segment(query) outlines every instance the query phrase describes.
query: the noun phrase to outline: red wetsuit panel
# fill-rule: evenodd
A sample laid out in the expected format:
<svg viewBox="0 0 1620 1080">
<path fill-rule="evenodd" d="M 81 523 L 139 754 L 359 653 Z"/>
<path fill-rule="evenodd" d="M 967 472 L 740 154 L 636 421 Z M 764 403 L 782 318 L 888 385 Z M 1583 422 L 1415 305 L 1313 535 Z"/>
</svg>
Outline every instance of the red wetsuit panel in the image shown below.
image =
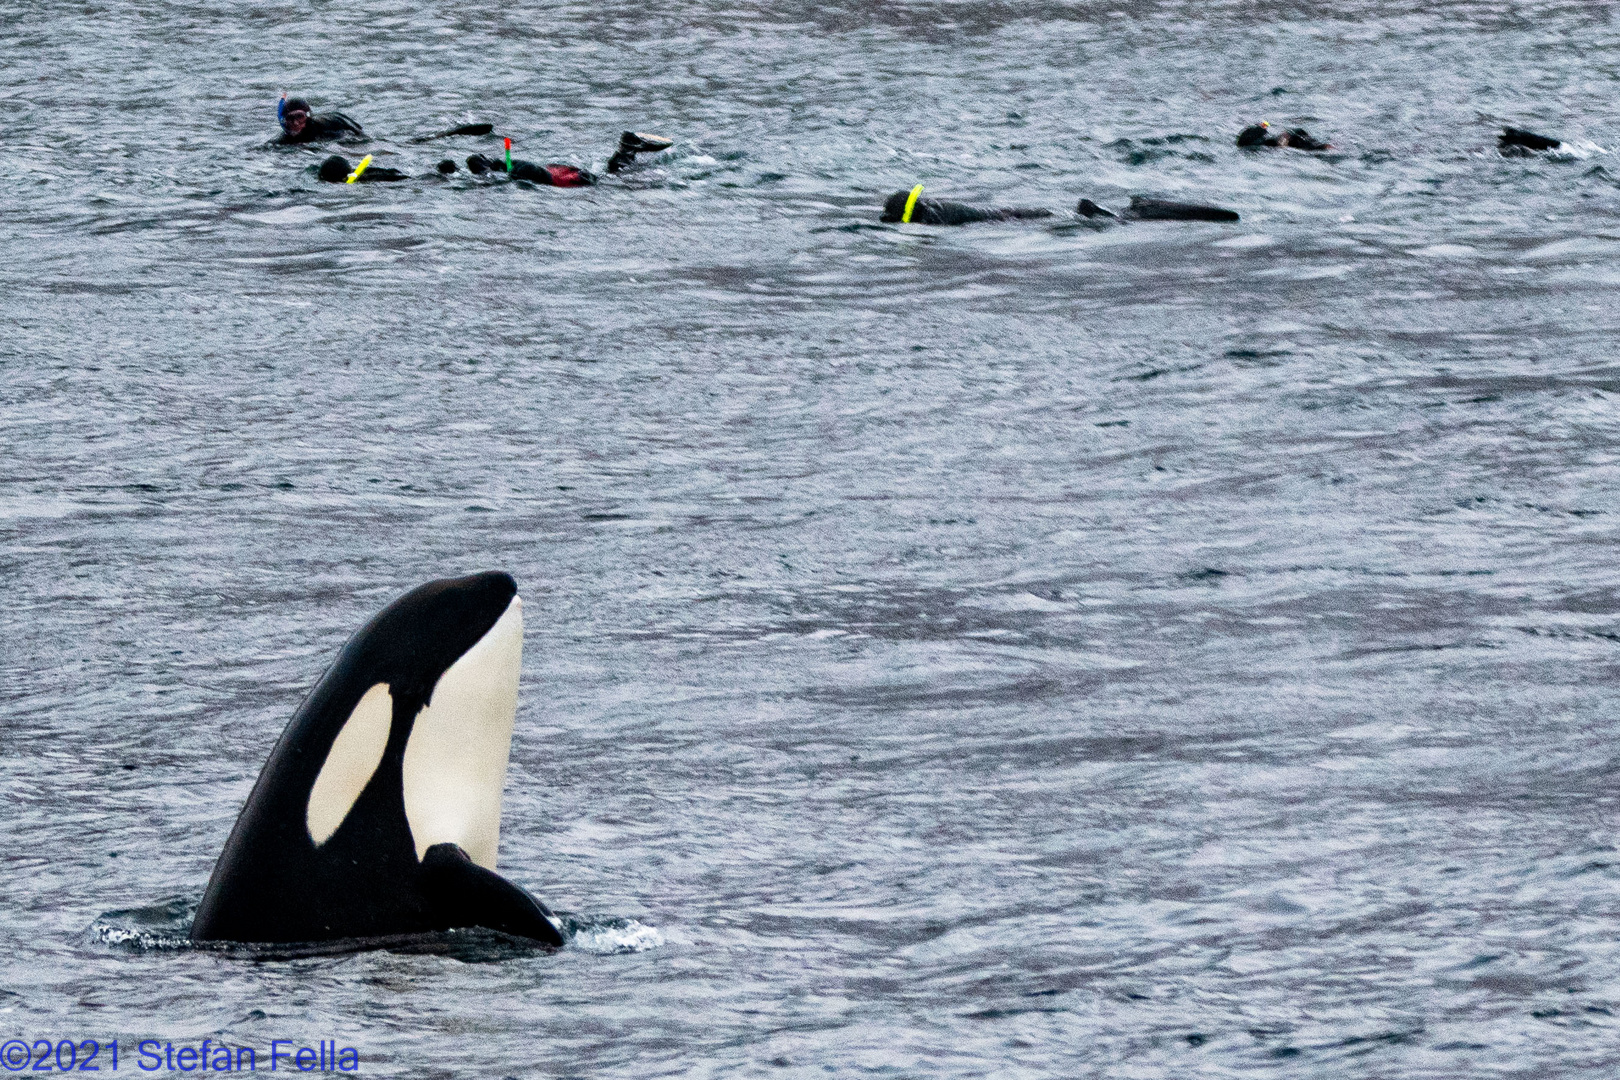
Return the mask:
<svg viewBox="0 0 1620 1080">
<path fill-rule="evenodd" d="M 550 181 L 553 186 L 562 187 L 579 187 L 588 186 L 594 183 L 594 177 L 586 171 L 574 166 L 562 164 L 546 164 L 545 169 L 550 176 Z"/>
</svg>

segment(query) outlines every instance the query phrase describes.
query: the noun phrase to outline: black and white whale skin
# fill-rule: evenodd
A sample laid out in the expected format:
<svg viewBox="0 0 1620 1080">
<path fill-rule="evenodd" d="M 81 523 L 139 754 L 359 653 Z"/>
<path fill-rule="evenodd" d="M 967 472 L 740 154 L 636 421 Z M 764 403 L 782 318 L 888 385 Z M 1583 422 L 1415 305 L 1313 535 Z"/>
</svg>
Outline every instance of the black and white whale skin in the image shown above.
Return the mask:
<svg viewBox="0 0 1620 1080">
<path fill-rule="evenodd" d="M 495 872 L 502 794 L 515 716 L 522 642 L 522 607 L 513 578 L 501 572 L 429 582 L 392 602 L 353 636 L 294 716 L 270 755 L 213 871 L 190 933 L 193 942 L 304 943 L 422 934 L 458 928 L 482 927 L 557 947 L 565 940 L 546 905 Z"/>
</svg>

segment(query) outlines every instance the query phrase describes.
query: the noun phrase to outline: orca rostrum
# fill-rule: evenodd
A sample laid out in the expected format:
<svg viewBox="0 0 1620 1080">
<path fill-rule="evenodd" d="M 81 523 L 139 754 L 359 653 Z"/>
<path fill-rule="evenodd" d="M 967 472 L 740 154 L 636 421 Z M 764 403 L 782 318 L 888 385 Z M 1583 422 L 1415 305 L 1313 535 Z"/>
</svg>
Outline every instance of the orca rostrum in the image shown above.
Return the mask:
<svg viewBox="0 0 1620 1080">
<path fill-rule="evenodd" d="M 353 636 L 295 714 L 271 753 L 214 869 L 191 930 L 193 942 L 298 943 L 388 937 L 481 927 L 556 947 L 565 941 L 558 922 L 545 905 L 495 872 L 503 790 L 515 717 L 522 644 L 522 606 L 512 576 L 494 572 L 430 582 L 390 603 Z"/>
</svg>

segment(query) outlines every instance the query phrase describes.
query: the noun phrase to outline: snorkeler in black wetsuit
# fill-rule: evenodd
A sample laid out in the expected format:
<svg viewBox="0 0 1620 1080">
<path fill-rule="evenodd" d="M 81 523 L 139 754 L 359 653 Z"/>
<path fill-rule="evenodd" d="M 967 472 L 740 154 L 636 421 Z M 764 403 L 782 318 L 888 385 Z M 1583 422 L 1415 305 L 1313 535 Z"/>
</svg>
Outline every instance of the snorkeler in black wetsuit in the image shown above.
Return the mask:
<svg viewBox="0 0 1620 1080">
<path fill-rule="evenodd" d="M 1246 149 L 1277 148 L 1289 148 L 1314 152 L 1325 151 L 1332 148 L 1330 143 L 1316 138 L 1303 128 L 1290 128 L 1273 131 L 1267 121 L 1244 128 L 1236 137 L 1236 146 Z"/>
<path fill-rule="evenodd" d="M 1033 208 L 982 208 L 955 202 L 920 198 L 912 192 L 896 192 L 886 199 L 880 222 L 951 226 L 979 222 L 1039 219 L 1053 217 L 1052 210 Z M 1102 220 L 1167 220 L 1233 222 L 1241 219 L 1235 211 L 1201 204 L 1183 203 L 1149 197 L 1133 196 L 1129 207 L 1116 212 L 1107 209 L 1087 199 L 1081 199 L 1075 211 L 1083 218 Z"/>
<path fill-rule="evenodd" d="M 511 161 L 509 170 L 505 160 L 474 153 L 466 159 L 467 168 L 475 177 L 488 174 L 544 186 L 581 187 L 597 184 L 597 177 L 581 167 L 555 163 L 541 165 L 520 159 Z M 674 145 L 672 139 L 625 131 L 607 167 L 609 172 L 619 172 L 635 161 L 636 154 L 660 152 Z M 347 160 L 339 155 L 331 155 L 318 167 L 317 176 L 322 182 L 345 183 L 354 171 Z M 368 165 L 355 176 L 355 182 L 396 182 L 412 179 L 411 175 L 396 169 Z M 431 180 L 457 173 L 457 165 L 447 158 L 437 164 L 435 173 L 422 178 Z M 459 134 L 465 131 L 453 131 L 445 134 Z"/>
<path fill-rule="evenodd" d="M 354 170 L 346 159 L 339 155 L 331 155 L 322 162 L 317 171 L 318 180 L 330 183 L 346 183 Z M 396 169 L 371 165 L 366 161 L 366 166 L 355 178 L 355 183 L 396 182 L 412 179 L 411 175 Z M 454 163 L 441 161 L 438 174 L 429 174 L 433 176 L 444 173 L 443 165 L 449 164 L 451 173 L 455 170 Z"/>
<path fill-rule="evenodd" d="M 509 174 L 503 161 L 475 154 L 467 159 L 468 170 L 475 175 L 490 173 L 505 174 L 508 178 L 547 186 L 570 187 L 588 186 L 597 182 L 595 175 L 575 166 L 556 164 L 542 166 L 522 160 L 515 161 Z M 331 183 L 346 183 L 354 170 L 348 160 L 339 155 L 332 155 L 323 161 L 317 171 L 318 180 Z M 391 168 L 369 165 L 354 178 L 356 183 L 396 182 L 414 179 L 413 175 Z M 459 171 L 456 163 L 446 158 L 438 163 L 435 172 L 419 178 L 431 180 L 446 177 Z"/>
<path fill-rule="evenodd" d="M 528 182 L 544 186 L 569 187 L 580 187 L 594 185 L 598 177 L 584 169 L 576 166 L 555 163 L 541 165 L 521 159 L 513 160 L 509 170 L 504 160 L 475 153 L 466 159 L 467 169 L 475 175 L 502 174 L 508 179 Z"/>
<path fill-rule="evenodd" d="M 509 180 L 524 181 L 544 186 L 567 187 L 589 186 L 598 182 L 595 175 L 578 166 L 554 163 L 542 165 L 520 159 L 511 161 L 509 169 L 506 160 L 475 154 L 466 159 L 467 169 L 475 175 L 504 174 Z M 614 173 L 622 171 L 635 161 L 637 154 L 662 152 L 675 144 L 672 139 L 627 131 L 622 134 L 615 152 L 607 164 L 607 172 Z"/>
<path fill-rule="evenodd" d="M 950 201 L 918 198 L 913 201 L 910 192 L 895 192 L 886 201 L 879 221 L 886 223 L 898 223 L 905 221 L 916 224 L 953 226 L 979 222 L 1033 219 L 1052 217 L 1052 211 L 1040 208 L 983 208 Z M 908 219 L 905 212 L 909 201 L 912 211 Z"/>
<path fill-rule="evenodd" d="M 364 138 L 365 134 L 359 123 L 339 111 L 315 116 L 307 100 L 300 98 L 289 98 L 284 94 L 278 104 L 278 118 L 283 132 L 277 141 L 284 144 L 296 144 L 342 140 L 346 141 Z"/>
</svg>

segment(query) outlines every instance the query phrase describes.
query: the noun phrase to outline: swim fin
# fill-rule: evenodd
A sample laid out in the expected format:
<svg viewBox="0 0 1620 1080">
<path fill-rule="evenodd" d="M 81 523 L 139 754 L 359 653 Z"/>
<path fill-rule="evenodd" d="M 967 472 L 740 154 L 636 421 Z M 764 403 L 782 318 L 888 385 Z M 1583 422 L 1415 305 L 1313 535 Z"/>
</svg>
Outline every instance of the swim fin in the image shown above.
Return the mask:
<svg viewBox="0 0 1620 1080">
<path fill-rule="evenodd" d="M 618 172 L 633 162 L 636 155 L 640 153 L 654 153 L 669 149 L 674 145 L 674 140 L 659 136 L 625 130 L 621 135 L 617 149 L 607 163 L 607 172 Z"/>
</svg>

